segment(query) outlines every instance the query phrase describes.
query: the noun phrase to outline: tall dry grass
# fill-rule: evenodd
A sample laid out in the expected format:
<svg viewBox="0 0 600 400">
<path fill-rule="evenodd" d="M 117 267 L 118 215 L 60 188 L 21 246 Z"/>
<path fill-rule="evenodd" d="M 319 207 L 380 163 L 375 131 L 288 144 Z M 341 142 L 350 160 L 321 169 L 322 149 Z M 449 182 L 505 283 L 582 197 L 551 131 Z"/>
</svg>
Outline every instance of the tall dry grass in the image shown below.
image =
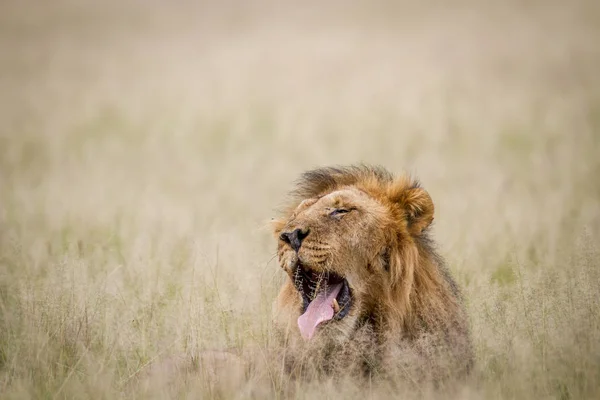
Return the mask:
<svg viewBox="0 0 600 400">
<path fill-rule="evenodd" d="M 0 389 L 3 398 L 293 397 L 445 398 L 447 393 L 402 382 L 291 382 L 272 364 L 259 376 L 232 370 L 214 377 L 197 356 L 207 349 L 263 349 L 269 337 L 271 303 L 283 276 L 274 260 L 275 246 L 265 226 L 300 172 L 314 166 L 360 162 L 379 163 L 396 172 L 406 169 L 417 174 L 436 202 L 435 238 L 466 294 L 478 360 L 471 379 L 451 392 L 458 398 L 597 398 L 600 394 L 600 73 L 600 8 L 595 1 L 425 2 L 288 2 L 119 2 L 4 0 L 0 5 Z"/>
</svg>

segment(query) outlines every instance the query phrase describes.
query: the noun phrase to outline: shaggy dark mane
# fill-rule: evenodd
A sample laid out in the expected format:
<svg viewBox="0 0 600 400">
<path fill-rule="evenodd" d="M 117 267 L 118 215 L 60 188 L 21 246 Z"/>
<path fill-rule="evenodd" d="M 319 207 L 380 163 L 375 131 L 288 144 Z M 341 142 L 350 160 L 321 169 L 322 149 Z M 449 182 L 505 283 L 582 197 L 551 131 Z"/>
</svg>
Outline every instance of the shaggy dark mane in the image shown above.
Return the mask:
<svg viewBox="0 0 600 400">
<path fill-rule="evenodd" d="M 380 166 L 374 166 L 363 164 L 350 166 L 340 166 L 319 168 L 305 172 L 296 183 L 296 188 L 292 193 L 292 197 L 299 200 L 316 197 L 324 193 L 332 191 L 339 187 L 352 185 L 363 181 L 375 179 L 380 182 L 383 186 L 393 182 L 393 175 L 384 168 Z"/>
</svg>

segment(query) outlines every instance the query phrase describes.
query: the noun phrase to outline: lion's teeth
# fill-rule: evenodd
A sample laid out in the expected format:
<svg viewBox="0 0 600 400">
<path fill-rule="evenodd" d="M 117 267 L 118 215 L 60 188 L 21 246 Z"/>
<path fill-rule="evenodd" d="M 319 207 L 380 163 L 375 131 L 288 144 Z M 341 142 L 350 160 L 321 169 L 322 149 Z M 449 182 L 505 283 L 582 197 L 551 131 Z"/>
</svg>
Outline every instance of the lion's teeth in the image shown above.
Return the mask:
<svg viewBox="0 0 600 400">
<path fill-rule="evenodd" d="M 340 307 L 338 302 L 336 301 L 338 300 L 334 298 L 333 301 L 332 307 L 333 307 L 335 313 L 338 313 L 340 311 Z"/>
</svg>

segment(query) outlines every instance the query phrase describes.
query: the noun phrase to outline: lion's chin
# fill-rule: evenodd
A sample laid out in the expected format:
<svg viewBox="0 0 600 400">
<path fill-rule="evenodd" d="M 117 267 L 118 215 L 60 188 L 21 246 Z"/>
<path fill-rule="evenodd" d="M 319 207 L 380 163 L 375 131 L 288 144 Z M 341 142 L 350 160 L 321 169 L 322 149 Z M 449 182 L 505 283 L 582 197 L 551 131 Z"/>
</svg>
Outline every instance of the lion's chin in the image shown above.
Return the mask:
<svg viewBox="0 0 600 400">
<path fill-rule="evenodd" d="M 308 340 L 313 337 L 319 325 L 331 321 L 340 320 L 347 316 L 352 306 L 352 295 L 351 290 L 346 279 L 332 272 L 325 272 L 319 273 L 299 263 L 294 274 L 294 284 L 301 295 L 303 300 L 302 313 L 298 319 L 298 325 L 302 336 Z"/>
</svg>

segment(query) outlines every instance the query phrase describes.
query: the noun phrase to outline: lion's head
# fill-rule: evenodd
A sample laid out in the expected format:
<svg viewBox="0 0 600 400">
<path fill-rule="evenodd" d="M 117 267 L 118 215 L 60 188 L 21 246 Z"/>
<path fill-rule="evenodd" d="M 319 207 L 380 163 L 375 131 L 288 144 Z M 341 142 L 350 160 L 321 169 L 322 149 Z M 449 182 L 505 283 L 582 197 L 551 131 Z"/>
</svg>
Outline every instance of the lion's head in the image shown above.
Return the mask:
<svg viewBox="0 0 600 400">
<path fill-rule="evenodd" d="M 276 311 L 279 325 L 287 325 L 289 336 L 300 336 L 304 339 L 295 341 L 300 344 L 312 341 L 319 337 L 338 343 L 347 342 L 366 325 L 379 343 L 396 339 L 415 339 L 422 333 L 449 333 L 455 326 L 465 327 L 460 305 L 460 297 L 455 284 L 432 247 L 426 231 L 433 220 L 434 206 L 430 197 L 417 181 L 407 176 L 395 178 L 382 168 L 363 166 L 318 169 L 303 174 L 293 195 L 293 202 L 282 217 L 274 221 L 274 229 L 278 242 L 278 258 L 281 266 L 288 276 L 276 303 Z"/>
</svg>

